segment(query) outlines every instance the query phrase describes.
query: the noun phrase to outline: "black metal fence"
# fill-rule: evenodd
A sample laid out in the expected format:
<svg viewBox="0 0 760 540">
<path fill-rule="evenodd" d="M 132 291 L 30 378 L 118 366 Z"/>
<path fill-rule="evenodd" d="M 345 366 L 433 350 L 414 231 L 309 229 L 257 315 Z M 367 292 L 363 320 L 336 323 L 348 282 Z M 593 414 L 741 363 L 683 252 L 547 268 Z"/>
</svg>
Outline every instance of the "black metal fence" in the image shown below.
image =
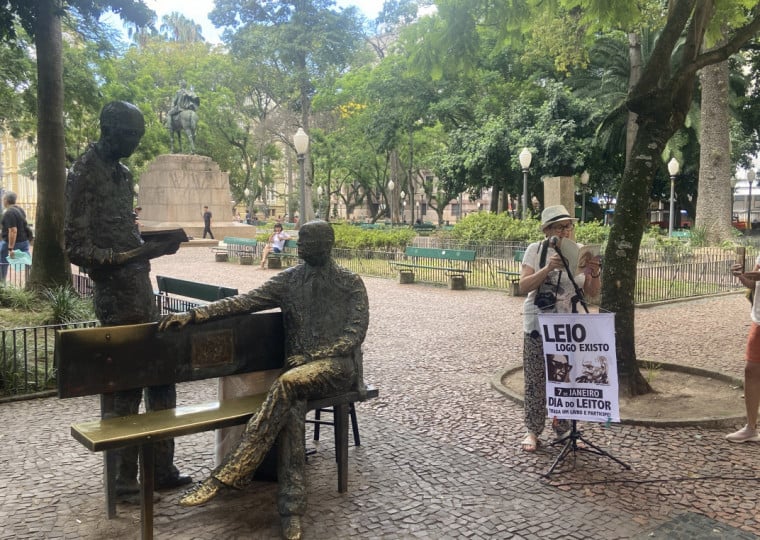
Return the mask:
<svg viewBox="0 0 760 540">
<path fill-rule="evenodd" d="M 670 246 L 645 247 L 640 250 L 637 268 L 637 282 L 634 302 L 639 305 L 663 301 L 711 295 L 739 290 L 743 286 L 730 274 L 730 268 L 735 259 L 735 250 L 731 248 L 692 248 L 686 246 Z M 470 266 L 471 271 L 466 277 L 468 287 L 505 290 L 509 290 L 511 280 L 501 271 L 520 272 L 521 264 L 514 255 L 527 247 L 524 243 L 507 243 L 485 246 L 452 243 L 444 244 L 433 238 L 418 238 L 420 247 L 437 247 L 453 249 L 476 249 L 477 256 Z M 394 279 L 398 278 L 398 268 L 392 264 L 405 258 L 402 251 L 379 251 L 334 249 L 334 256 L 338 263 L 361 275 Z M 415 269 L 415 281 L 444 285 L 448 280 L 448 274 L 443 270 L 425 269 Z M 757 248 L 747 247 L 747 269 L 752 267 L 758 252 Z"/>
<path fill-rule="evenodd" d="M 0 267 L 4 267 L 6 276 L 5 280 L 5 284 L 15 286 L 20 288 L 24 287 L 28 279 L 31 267 L 25 264 L 4 264 L 0 263 Z"/>
<path fill-rule="evenodd" d="M 637 305 L 663 301 L 712 295 L 742 289 L 741 285 L 729 272 L 735 258 L 735 249 L 674 247 L 641 248 L 637 272 L 635 299 Z M 40 392 L 55 388 L 55 371 L 53 353 L 55 330 L 96 326 L 98 321 L 88 321 L 81 323 L 0 330 L 0 400 L 7 396 Z M 509 290 L 510 280 L 498 271 L 520 272 L 520 261 L 515 259 L 515 253 L 525 249 L 524 243 L 508 243 L 486 246 L 455 244 L 442 245 L 429 243 L 425 246 L 476 250 L 478 254 L 467 276 L 468 287 Z M 333 255 L 338 263 L 361 275 L 396 279 L 399 271 L 392 263 L 403 259 L 403 252 L 394 250 L 383 251 L 335 249 Z M 193 300 L 156 294 L 156 302 L 162 314 L 186 310 L 199 304 Z M 415 281 L 445 285 L 448 278 L 446 271 L 430 269 L 415 269 Z M 90 297 L 93 289 L 88 275 L 81 273 L 73 275 L 73 285 L 83 297 Z M 754 247 L 747 247 L 747 268 L 752 267 L 759 250 Z M 19 277 L 21 286 L 27 277 L 25 272 Z"/>
<path fill-rule="evenodd" d="M 4 330 L 0 330 L 0 398 L 13 395 L 32 394 L 53 390 L 56 386 L 56 372 L 54 364 L 54 340 L 56 331 L 65 329 L 90 327 L 97 326 L 97 320 L 77 323 L 19 328 Z"/>
</svg>

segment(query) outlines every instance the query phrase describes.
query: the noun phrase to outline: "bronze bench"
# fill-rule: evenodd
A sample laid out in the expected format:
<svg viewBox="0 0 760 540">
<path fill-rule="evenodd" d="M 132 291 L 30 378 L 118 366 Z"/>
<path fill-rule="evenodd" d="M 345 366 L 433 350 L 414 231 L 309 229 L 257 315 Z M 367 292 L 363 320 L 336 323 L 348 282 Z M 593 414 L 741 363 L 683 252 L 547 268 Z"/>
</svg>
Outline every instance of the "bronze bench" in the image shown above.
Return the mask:
<svg viewBox="0 0 760 540">
<path fill-rule="evenodd" d="M 157 323 L 61 331 L 57 333 L 55 355 L 59 381 L 58 394 L 60 398 L 102 394 L 101 402 L 105 404 L 114 391 L 262 371 L 281 369 L 284 359 L 284 333 L 281 313 L 261 313 L 231 317 L 224 321 L 212 321 L 203 325 L 187 327 L 179 332 L 157 333 Z M 91 451 L 105 451 L 104 474 L 108 518 L 116 516 L 113 456 L 108 450 L 131 446 L 139 446 L 141 494 L 141 532 L 144 539 L 153 538 L 153 501 L 154 481 L 153 444 L 161 440 L 243 424 L 258 410 L 266 395 L 259 394 L 121 417 L 80 422 L 71 426 L 71 435 Z M 378 396 L 378 390 L 368 387 L 366 393 L 355 391 L 308 403 L 308 410 L 334 407 L 336 456 L 338 463 L 338 488 L 341 493 L 347 491 L 348 418 L 349 404 Z"/>
</svg>

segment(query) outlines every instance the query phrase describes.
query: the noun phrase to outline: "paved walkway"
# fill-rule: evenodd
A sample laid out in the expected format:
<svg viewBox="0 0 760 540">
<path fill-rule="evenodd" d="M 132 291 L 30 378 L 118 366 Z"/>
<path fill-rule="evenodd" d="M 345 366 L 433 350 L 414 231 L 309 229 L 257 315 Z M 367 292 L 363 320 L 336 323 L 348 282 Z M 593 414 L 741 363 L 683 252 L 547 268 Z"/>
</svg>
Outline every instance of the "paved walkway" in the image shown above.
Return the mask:
<svg viewBox="0 0 760 540">
<path fill-rule="evenodd" d="M 586 437 L 633 466 L 629 472 L 611 461 L 582 453 L 548 481 L 541 476 L 551 463 L 558 449 L 545 447 L 531 455 L 517 449 L 523 435 L 522 410 L 489 387 L 489 381 L 498 370 L 521 359 L 521 300 L 495 291 L 452 291 L 420 284 L 401 286 L 391 281 L 366 278 L 371 308 L 370 328 L 365 345 L 365 379 L 380 388 L 380 398 L 358 406 L 362 446 L 349 449 L 349 492 L 337 493 L 332 437 L 326 433 L 308 464 L 309 504 L 304 523 L 306 539 L 365 538 L 576 538 L 753 538 L 760 533 L 758 460 L 760 444 L 732 445 L 723 440 L 724 430 L 583 424 Z M 105 520 L 100 475 L 101 456 L 91 454 L 68 435 L 71 422 L 97 416 L 97 398 L 49 399 L 0 404 L 0 539 L 87 539 L 138 538 L 139 507 L 119 506 L 117 520 Z M 638 355 L 643 358 L 690 364 L 741 376 L 743 347 L 748 324 L 748 303 L 737 295 L 641 310 L 637 315 Z M 156 538 L 181 539 L 277 538 L 280 532 L 273 485 L 256 483 L 244 491 L 226 493 L 202 508 L 185 509 L 176 505 L 180 492 L 167 492 L 156 506 Z M 197 247 L 153 262 L 154 273 L 248 289 L 264 281 L 273 272 L 214 261 L 210 249 Z M 202 479 L 212 466 L 212 433 L 177 438 L 176 457 L 182 471 Z M 179 385 L 180 404 L 213 399 L 215 385 L 208 381 Z"/>
</svg>

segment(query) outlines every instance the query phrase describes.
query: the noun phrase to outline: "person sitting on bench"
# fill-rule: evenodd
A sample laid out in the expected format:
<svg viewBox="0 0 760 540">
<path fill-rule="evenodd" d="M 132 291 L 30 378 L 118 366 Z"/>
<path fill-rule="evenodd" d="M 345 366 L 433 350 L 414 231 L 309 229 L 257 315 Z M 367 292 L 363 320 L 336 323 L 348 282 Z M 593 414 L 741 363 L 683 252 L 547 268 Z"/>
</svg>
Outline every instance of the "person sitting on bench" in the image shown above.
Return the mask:
<svg viewBox="0 0 760 540">
<path fill-rule="evenodd" d="M 368 298 L 364 284 L 359 276 L 337 265 L 330 257 L 335 235 L 330 224 L 323 221 L 314 221 L 304 224 L 299 233 L 298 253 L 303 262 L 276 275 L 258 288 L 246 293 L 194 308 L 187 312 L 165 316 L 158 325 L 161 331 L 244 313 L 249 313 L 278 307 L 282 310 L 286 337 L 284 370 L 270 388 L 261 409 L 251 418 L 236 448 L 228 454 L 208 478 L 184 495 L 179 504 L 190 506 L 202 504 L 212 499 L 224 487 L 240 486 L 254 472 L 277 439 L 278 443 L 278 507 L 284 538 L 301 538 L 301 519 L 306 507 L 305 464 L 305 417 L 307 401 L 338 395 L 353 390 L 365 391 L 360 347 L 365 337 L 369 320 Z"/>
<path fill-rule="evenodd" d="M 286 240 L 290 239 L 290 235 L 284 232 L 283 231 L 283 227 L 281 223 L 275 223 L 274 228 L 274 232 L 270 236 L 269 240 L 262 253 L 261 268 L 264 268 L 266 263 L 267 257 L 270 252 L 281 253 L 283 250 Z"/>
</svg>

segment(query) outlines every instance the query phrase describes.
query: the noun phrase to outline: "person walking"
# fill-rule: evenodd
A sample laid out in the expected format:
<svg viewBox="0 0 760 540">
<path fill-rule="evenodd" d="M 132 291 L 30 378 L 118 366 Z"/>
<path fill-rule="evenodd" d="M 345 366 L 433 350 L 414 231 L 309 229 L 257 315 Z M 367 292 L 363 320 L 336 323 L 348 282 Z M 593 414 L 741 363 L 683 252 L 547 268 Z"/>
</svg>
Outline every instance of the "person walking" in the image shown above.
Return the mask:
<svg viewBox="0 0 760 540">
<path fill-rule="evenodd" d="M 0 243 L 0 273 L 3 282 L 5 281 L 10 263 L 9 260 L 15 258 L 15 252 L 20 252 L 29 253 L 30 241 L 28 234 L 28 226 L 24 210 L 16 205 L 17 197 L 16 193 L 12 191 L 6 191 L 3 197 L 4 212 L 2 216 L 2 243 Z"/>
<path fill-rule="evenodd" d="M 521 443 L 522 451 L 534 452 L 539 444 L 539 438 L 544 429 L 547 414 L 546 403 L 546 368 L 543 343 L 539 329 L 538 313 L 573 313 L 575 290 L 567 273 L 561 255 L 553 248 L 550 238 L 556 238 L 560 246 L 566 242 L 573 242 L 572 235 L 575 221 L 562 204 L 545 208 L 541 215 L 541 227 L 546 239 L 529 245 L 526 249 L 522 263 L 519 288 L 521 294 L 528 294 L 524 303 L 524 342 L 523 357 L 524 379 L 524 414 L 527 433 Z M 600 289 L 600 268 L 598 258 L 587 262 L 583 273 L 573 277 L 586 296 L 596 296 Z M 552 424 L 557 437 L 563 437 L 570 429 L 570 420 L 558 420 Z"/>
<path fill-rule="evenodd" d="M 203 206 L 203 217 L 204 225 L 203 238 L 205 239 L 207 233 L 211 239 L 214 239 L 214 236 L 211 230 L 212 213 L 207 206 Z"/>
<path fill-rule="evenodd" d="M 732 274 L 746 287 L 753 291 L 752 297 L 752 306 L 750 312 L 751 324 L 747 341 L 745 356 L 744 398 L 745 403 L 747 422 L 745 426 L 739 430 L 725 436 L 728 441 L 738 443 L 760 441 L 760 435 L 757 428 L 758 410 L 760 406 L 760 302 L 758 302 L 758 294 L 760 294 L 760 254 L 756 259 L 753 271 L 745 273 L 743 264 L 736 264 L 732 266 Z"/>
</svg>

